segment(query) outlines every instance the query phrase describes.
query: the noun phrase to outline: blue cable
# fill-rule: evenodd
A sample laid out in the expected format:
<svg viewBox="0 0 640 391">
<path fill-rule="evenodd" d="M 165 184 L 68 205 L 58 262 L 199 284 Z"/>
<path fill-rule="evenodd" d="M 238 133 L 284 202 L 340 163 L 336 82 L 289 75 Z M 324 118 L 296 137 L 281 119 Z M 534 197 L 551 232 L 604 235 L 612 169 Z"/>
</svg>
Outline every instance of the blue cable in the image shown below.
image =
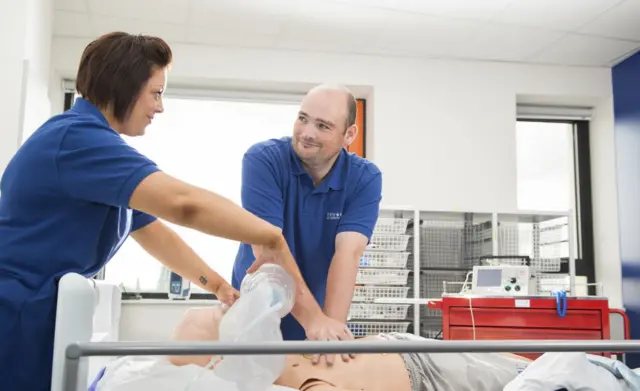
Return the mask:
<svg viewBox="0 0 640 391">
<path fill-rule="evenodd" d="M 567 305 L 567 301 L 566 292 L 563 290 L 558 290 L 553 292 L 554 296 L 556 297 L 556 301 L 557 311 L 558 316 L 563 317 L 566 315 Z"/>
</svg>

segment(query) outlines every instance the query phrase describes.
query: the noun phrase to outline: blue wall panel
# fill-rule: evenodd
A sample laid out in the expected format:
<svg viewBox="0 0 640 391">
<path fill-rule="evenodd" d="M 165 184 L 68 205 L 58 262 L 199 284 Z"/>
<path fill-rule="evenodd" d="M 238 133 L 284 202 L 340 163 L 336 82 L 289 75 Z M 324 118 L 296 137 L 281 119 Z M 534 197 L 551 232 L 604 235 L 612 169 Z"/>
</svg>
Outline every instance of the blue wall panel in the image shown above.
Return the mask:
<svg viewBox="0 0 640 391">
<path fill-rule="evenodd" d="M 623 297 L 624 304 L 629 314 L 631 325 L 631 338 L 640 340 L 640 52 L 636 54 L 614 67 L 612 71 L 615 127 L 618 201 L 618 209 L 620 236 L 620 252 L 622 263 Z M 631 354 L 627 356 L 628 364 L 633 368 L 640 367 L 640 354 Z"/>
</svg>

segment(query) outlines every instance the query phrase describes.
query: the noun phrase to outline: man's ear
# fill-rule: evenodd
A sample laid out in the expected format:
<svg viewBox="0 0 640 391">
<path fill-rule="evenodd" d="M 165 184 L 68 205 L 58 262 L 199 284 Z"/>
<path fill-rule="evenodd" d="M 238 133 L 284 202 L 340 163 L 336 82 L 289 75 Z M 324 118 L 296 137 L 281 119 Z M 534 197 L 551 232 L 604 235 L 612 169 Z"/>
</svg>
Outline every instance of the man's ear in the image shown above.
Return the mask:
<svg viewBox="0 0 640 391">
<path fill-rule="evenodd" d="M 358 133 L 358 128 L 356 124 L 353 125 L 346 129 L 345 134 L 345 138 L 344 143 L 345 147 L 349 147 L 352 144 L 356 137 Z"/>
</svg>

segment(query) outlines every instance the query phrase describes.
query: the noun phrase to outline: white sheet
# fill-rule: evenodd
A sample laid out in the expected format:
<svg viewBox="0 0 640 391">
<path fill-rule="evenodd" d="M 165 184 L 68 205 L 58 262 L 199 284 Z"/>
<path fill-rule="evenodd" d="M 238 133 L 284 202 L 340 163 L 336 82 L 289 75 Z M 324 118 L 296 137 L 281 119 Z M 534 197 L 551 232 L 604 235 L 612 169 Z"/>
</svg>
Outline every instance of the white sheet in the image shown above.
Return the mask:
<svg viewBox="0 0 640 391">
<path fill-rule="evenodd" d="M 623 379 L 618 379 L 609 371 L 603 367 L 594 364 L 589 361 L 585 353 L 546 353 L 533 362 L 515 379 L 506 386 L 503 391 L 544 391 L 562 389 L 569 391 L 633 391 Z"/>
<path fill-rule="evenodd" d="M 171 364 L 163 358 L 140 356 L 122 357 L 108 365 L 104 375 L 97 385 L 96 391 L 184 391 L 192 380 L 200 375 L 199 379 L 190 386 L 189 391 L 238 391 L 236 384 L 220 379 L 212 371 L 193 365 L 178 367 Z M 295 389 L 273 385 L 264 391 L 296 391 Z"/>
</svg>

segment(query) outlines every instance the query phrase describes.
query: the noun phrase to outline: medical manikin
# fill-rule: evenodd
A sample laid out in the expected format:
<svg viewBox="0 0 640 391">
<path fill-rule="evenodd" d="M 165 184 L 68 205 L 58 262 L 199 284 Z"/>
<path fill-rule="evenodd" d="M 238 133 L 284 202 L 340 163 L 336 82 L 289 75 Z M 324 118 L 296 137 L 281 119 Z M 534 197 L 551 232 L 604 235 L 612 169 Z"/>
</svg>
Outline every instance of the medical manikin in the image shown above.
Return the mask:
<svg viewBox="0 0 640 391">
<path fill-rule="evenodd" d="M 227 311 L 220 324 L 219 329 L 220 341 L 224 343 L 238 342 L 259 344 L 264 342 L 283 341 L 280 325 L 281 318 L 287 315 L 293 308 L 295 291 L 293 279 L 280 266 L 273 264 L 264 264 L 256 273 L 246 275 L 240 287 L 240 297 L 232 307 Z M 215 365 L 214 371 L 221 378 L 236 383 L 240 391 L 266 390 L 275 381 L 285 368 L 285 355 L 233 355 L 222 358 L 213 357 L 210 364 Z"/>
</svg>

